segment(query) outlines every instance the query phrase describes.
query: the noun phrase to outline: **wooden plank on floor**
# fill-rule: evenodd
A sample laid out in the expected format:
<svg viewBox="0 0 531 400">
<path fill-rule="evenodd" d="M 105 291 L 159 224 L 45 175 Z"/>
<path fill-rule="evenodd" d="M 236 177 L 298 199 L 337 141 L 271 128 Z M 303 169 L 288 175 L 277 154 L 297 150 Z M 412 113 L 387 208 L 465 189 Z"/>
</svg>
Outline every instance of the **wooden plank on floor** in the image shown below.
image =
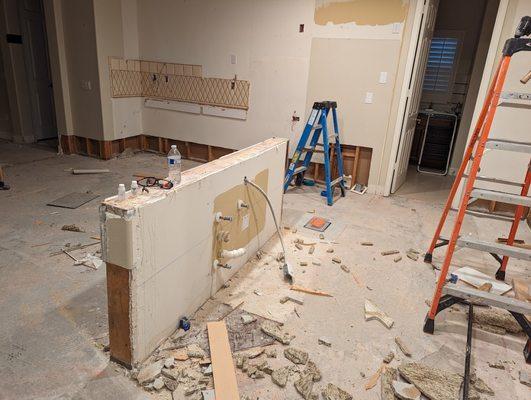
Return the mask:
<svg viewBox="0 0 531 400">
<path fill-rule="evenodd" d="M 208 335 L 213 372 L 215 395 L 216 400 L 239 400 L 239 395 L 233 361 L 232 354 L 230 347 L 226 325 L 224 321 L 207 322 Z"/>
</svg>

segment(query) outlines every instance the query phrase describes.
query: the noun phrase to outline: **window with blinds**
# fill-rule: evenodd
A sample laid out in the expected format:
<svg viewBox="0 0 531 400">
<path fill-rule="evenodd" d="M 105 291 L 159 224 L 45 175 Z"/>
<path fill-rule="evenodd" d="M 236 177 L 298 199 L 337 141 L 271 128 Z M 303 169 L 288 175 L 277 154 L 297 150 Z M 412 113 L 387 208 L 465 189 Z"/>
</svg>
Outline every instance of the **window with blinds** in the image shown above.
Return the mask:
<svg viewBox="0 0 531 400">
<path fill-rule="evenodd" d="M 450 38 L 434 37 L 431 43 L 423 85 L 423 90 L 439 92 L 448 92 L 453 78 L 459 39 L 455 38 Z"/>
</svg>

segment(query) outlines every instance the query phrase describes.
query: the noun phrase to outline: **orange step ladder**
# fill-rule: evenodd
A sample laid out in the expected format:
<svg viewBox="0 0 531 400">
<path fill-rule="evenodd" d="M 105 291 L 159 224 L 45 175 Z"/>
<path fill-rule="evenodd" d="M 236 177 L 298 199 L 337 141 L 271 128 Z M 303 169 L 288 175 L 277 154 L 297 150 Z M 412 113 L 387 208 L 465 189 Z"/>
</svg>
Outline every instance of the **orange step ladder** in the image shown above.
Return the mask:
<svg viewBox="0 0 531 400">
<path fill-rule="evenodd" d="M 528 165 L 523 184 L 478 176 L 485 149 L 508 151 L 531 154 L 531 143 L 519 142 L 489 138 L 491 128 L 500 99 L 513 99 L 526 101 L 531 99 L 528 94 L 502 92 L 512 56 L 520 51 L 531 51 L 531 17 L 523 17 L 513 38 L 506 41 L 502 58 L 489 88 L 487 96 L 449 195 L 442 215 L 424 260 L 431 264 L 434 250 L 440 247 L 447 246 L 445 255 L 431 305 L 424 324 L 424 332 L 433 334 L 435 317 L 438 313 L 456 303 L 464 303 L 473 299 L 488 305 L 508 310 L 522 327 L 528 338 L 524 351 L 526 362 L 531 363 L 531 325 L 524 315 L 531 314 L 531 305 L 526 302 L 447 282 L 448 273 L 456 247 L 465 247 L 490 253 L 501 265 L 496 274 L 496 279 L 504 281 L 507 264 L 510 257 L 531 261 L 531 250 L 513 245 L 520 221 L 523 216 L 525 207 L 531 207 L 531 199 L 528 195 L 531 179 L 531 160 Z M 483 199 L 512 204 L 516 206 L 507 240 L 505 244 L 487 242 L 459 235 L 465 214 L 475 213 L 467 208 L 473 199 Z M 440 236 L 455 197 L 464 177 L 466 179 L 455 222 L 449 239 Z M 498 191 L 476 188 L 475 183 L 482 180 L 497 183 L 517 185 L 521 187 L 519 195 Z M 531 78 L 531 70 L 520 82 L 525 85 Z"/>
</svg>

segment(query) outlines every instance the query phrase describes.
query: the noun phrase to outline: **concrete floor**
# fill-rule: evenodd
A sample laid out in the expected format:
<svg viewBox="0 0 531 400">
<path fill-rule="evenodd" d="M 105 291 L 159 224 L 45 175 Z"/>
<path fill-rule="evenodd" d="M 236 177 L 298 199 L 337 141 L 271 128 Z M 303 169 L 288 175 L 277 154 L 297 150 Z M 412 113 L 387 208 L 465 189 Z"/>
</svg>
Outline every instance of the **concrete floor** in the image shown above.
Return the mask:
<svg viewBox="0 0 531 400">
<path fill-rule="evenodd" d="M 293 346 L 305 349 L 321 370 L 324 379 L 315 386 L 320 388 L 331 382 L 347 390 L 357 399 L 379 399 L 379 386 L 366 392 L 363 387 L 369 377 L 381 364 L 382 359 L 392 348 L 398 356 L 391 365 L 396 365 L 405 358 L 395 348 L 393 338 L 400 335 L 413 350 L 413 360 L 428 358 L 440 366 L 460 370 L 464 357 L 466 333 L 466 314 L 462 311 L 444 312 L 437 318 L 435 336 L 423 334 L 422 327 L 427 308 L 425 300 L 432 297 L 435 275 L 429 264 L 405 258 L 405 251 L 412 247 L 424 252 L 440 215 L 442 196 L 449 182 L 430 182 L 422 177 L 421 187 L 408 181 L 398 194 L 389 198 L 352 194 L 328 208 L 316 188 L 290 189 L 284 198 L 283 224 L 297 229 L 296 233 L 284 230 L 289 248 L 288 258 L 295 266 L 297 284 L 331 293 L 333 298 L 304 295 L 304 305 L 296 305 L 298 318 L 291 303 L 281 304 L 277 301 L 289 291 L 274 260 L 280 247 L 274 238 L 264 246 L 266 257 L 251 262 L 234 277 L 229 288 L 221 290 L 212 300 L 234 304 L 244 301 L 243 309 L 285 322 L 286 329 L 296 336 Z M 90 190 L 100 195 L 99 200 L 114 193 L 119 182 L 129 183 L 133 173 L 164 174 L 164 158 L 145 153 L 129 158 L 102 161 L 79 156 L 58 156 L 46 148 L 0 143 L 0 163 L 9 165 L 5 170 L 12 190 L 0 193 L 0 294 L 0 399 L 117 399 L 170 398 L 168 392 L 153 394 L 145 392 L 125 376 L 123 369 L 110 362 L 102 348 L 107 340 L 107 316 L 104 267 L 97 271 L 73 264 L 66 255 L 49 256 L 67 243 L 92 243 L 90 236 L 99 235 L 98 199 L 74 210 L 48 207 L 47 202 L 70 192 Z M 523 336 L 501 336 L 474 329 L 473 368 L 496 392 L 495 399 L 529 399 L 531 389 L 518 382 L 518 372 L 526 367 L 521 353 L 524 343 Z M 300 399 L 290 383 L 286 389 L 277 388 L 269 379 L 253 380 L 238 372 L 240 393 L 250 395 L 252 399 Z M 304 229 L 303 225 L 313 214 L 328 218 L 333 222 L 325 234 L 327 240 L 338 244 L 319 243 L 313 256 L 295 249 L 292 240 L 319 241 L 317 233 Z M 505 235 L 508 223 L 470 217 L 465 221 L 463 232 L 487 240 Z M 497 268 L 491 257 L 469 250 L 458 250 L 455 265 L 468 265 L 492 275 Z M 390 331 L 376 321 L 364 321 L 363 306 L 365 299 L 370 299 L 396 321 Z M 529 263 L 510 260 L 508 276 L 531 276 Z M 111 174 L 75 176 L 64 170 L 74 168 L 109 168 Z M 379 252 L 391 249 L 399 249 L 404 258 L 397 263 Z M 73 223 L 85 229 L 85 233 L 64 232 L 60 226 Z M 351 270 L 349 275 L 331 261 L 332 256 L 338 256 Z M 487 362 L 508 361 L 506 370 L 488 368 Z M 523 224 L 519 237 L 531 243 L 530 230 Z M 319 346 L 316 340 L 323 335 L 332 341 L 332 347 Z M 299 266 L 298 261 L 321 260 L 321 266 Z M 274 367 L 288 364 L 281 355 L 271 363 Z M 435 254 L 435 263 L 441 263 L 442 251 Z M 362 241 L 373 241 L 373 247 L 361 246 Z M 334 254 L 325 252 L 328 247 L 334 247 Z M 87 249 L 73 253 L 82 257 Z"/>
</svg>

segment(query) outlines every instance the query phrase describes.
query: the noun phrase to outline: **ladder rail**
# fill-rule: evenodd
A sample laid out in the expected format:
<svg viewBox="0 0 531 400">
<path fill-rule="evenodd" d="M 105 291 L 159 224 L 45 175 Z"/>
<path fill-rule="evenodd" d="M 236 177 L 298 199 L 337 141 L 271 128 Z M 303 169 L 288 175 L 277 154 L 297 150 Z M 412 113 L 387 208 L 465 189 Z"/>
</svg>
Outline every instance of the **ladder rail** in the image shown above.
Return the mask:
<svg viewBox="0 0 531 400">
<path fill-rule="evenodd" d="M 426 262 L 432 262 L 432 255 L 447 218 L 449 212 L 463 176 L 465 172 L 468 162 L 471 158 L 477 141 L 482 128 L 491 103 L 496 83 L 496 79 L 493 79 L 489 87 L 487 97 L 483 105 L 477 122 L 476 123 L 472 136 L 467 147 L 460 167 L 457 173 L 449 194 L 441 217 L 425 257 Z M 495 77 L 499 75 L 503 60 L 502 58 L 499 63 L 496 70 Z"/>
<path fill-rule="evenodd" d="M 447 247 L 443 263 L 437 284 L 433 300 L 427 318 L 431 322 L 425 321 L 428 323 L 425 329 L 433 330 L 433 322 L 436 315 L 443 289 L 462 224 L 475 179 L 478 173 L 485 146 L 495 115 L 499 99 L 508 70 L 510 62 L 510 56 L 504 56 L 501 61 L 499 70 L 495 80 L 495 83 L 485 117 L 485 121 L 481 128 L 477 143 L 476 150 L 463 195 L 461 199 L 456 221 Z M 465 159 L 462 166 L 467 164 Z"/>
</svg>

